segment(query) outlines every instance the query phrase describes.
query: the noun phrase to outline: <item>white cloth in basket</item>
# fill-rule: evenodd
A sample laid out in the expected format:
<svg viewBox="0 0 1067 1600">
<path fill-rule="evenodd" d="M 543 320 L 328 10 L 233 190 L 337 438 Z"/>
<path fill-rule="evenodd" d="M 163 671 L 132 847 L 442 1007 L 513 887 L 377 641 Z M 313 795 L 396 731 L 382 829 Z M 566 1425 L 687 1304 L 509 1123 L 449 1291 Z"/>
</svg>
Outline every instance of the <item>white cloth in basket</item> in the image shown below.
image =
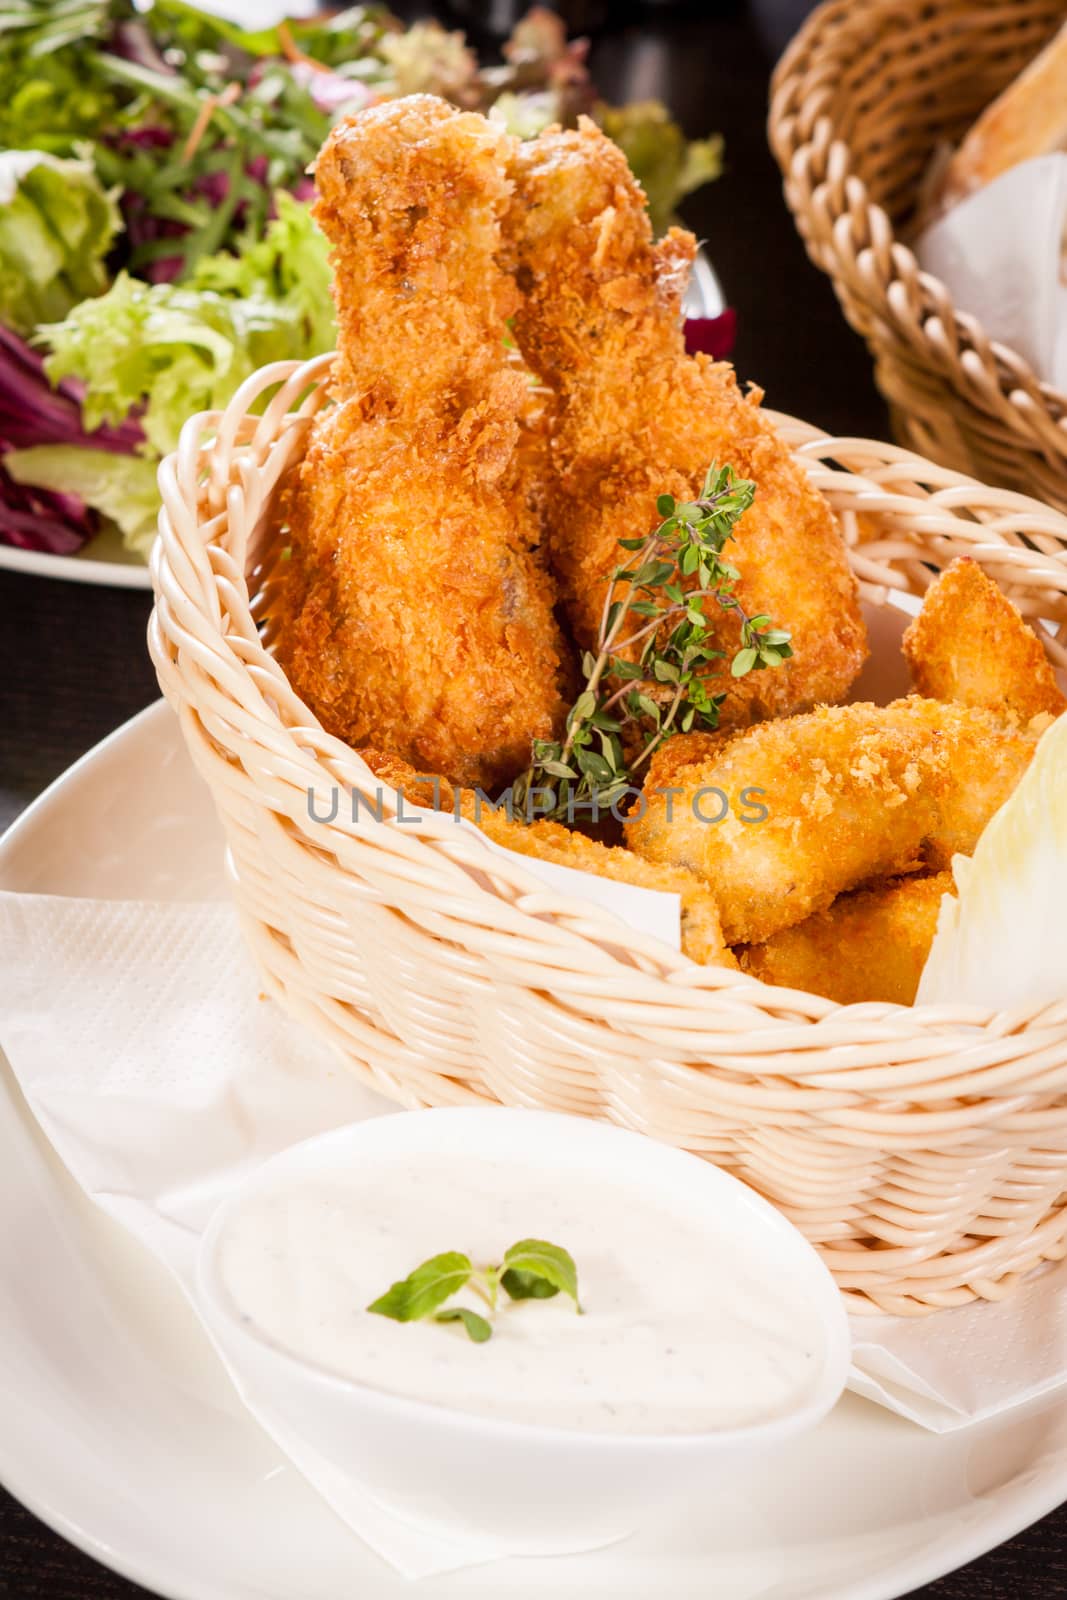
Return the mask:
<svg viewBox="0 0 1067 1600">
<path fill-rule="evenodd" d="M 964 200 L 922 234 L 915 249 L 921 266 L 945 282 L 960 310 L 976 318 L 990 337 L 1020 352 L 1039 377 L 1062 391 L 1067 390 L 1067 284 L 1063 270 L 1067 208 L 1067 154 L 1057 153 L 1025 161 Z"/>
</svg>

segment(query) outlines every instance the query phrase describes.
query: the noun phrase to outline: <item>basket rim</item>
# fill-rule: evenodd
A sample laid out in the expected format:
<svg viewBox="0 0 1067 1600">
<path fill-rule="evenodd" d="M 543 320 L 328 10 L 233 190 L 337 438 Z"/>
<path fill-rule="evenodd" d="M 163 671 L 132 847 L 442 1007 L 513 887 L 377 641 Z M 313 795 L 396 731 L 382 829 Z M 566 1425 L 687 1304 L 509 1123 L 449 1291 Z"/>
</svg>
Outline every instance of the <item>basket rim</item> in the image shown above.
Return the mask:
<svg viewBox="0 0 1067 1600">
<path fill-rule="evenodd" d="M 425 871 L 431 846 L 436 869 L 462 873 L 464 893 L 494 907 L 494 928 L 527 932 L 558 950 L 560 991 L 579 1004 L 586 980 L 615 980 L 618 997 L 612 1013 L 638 1038 L 663 1024 L 665 1011 L 692 1035 L 695 1052 L 714 1047 L 723 1066 L 774 1047 L 790 1058 L 790 1072 L 804 1080 L 803 1052 L 840 1046 L 842 1071 L 862 1065 L 865 1050 L 914 1041 L 925 1057 L 943 1058 L 952 1076 L 966 1069 L 962 1057 L 982 1054 L 992 1041 L 1045 1028 L 1058 1039 L 1067 1016 L 1067 1000 L 1011 1011 L 947 1003 L 909 1007 L 883 1001 L 846 1005 L 801 991 L 779 988 L 741 971 L 699 964 L 651 936 L 639 935 L 593 903 L 559 893 L 531 875 L 521 855 L 499 852 L 475 828 L 457 829 L 451 817 L 427 812 L 431 825 L 417 835 L 371 817 L 377 841 L 410 869 Z M 149 648 L 167 698 L 184 714 L 169 674 L 181 674 L 178 650 L 167 647 L 174 632 L 196 627 L 196 649 L 188 652 L 208 673 L 224 659 L 248 687 L 271 753 L 287 770 L 362 789 L 379 783 L 359 753 L 327 731 L 289 683 L 280 665 L 262 643 L 250 602 L 247 533 L 232 541 L 228 523 L 237 496 L 255 494 L 260 523 L 269 517 L 269 498 L 327 392 L 333 353 L 305 362 L 276 362 L 246 379 L 225 410 L 197 413 L 184 424 L 178 446 L 158 468 L 162 507 L 150 564 L 155 603 L 149 623 Z M 833 458 L 861 445 L 952 492 L 972 488 L 1006 511 L 1040 516 L 1067 545 L 1067 516 L 1029 496 L 988 486 L 899 446 L 837 436 L 781 413 L 769 412 L 805 467 L 814 455 Z M 361 824 L 315 823 L 330 830 L 326 850 L 367 832 Z M 221 728 L 231 732 L 224 690 L 209 719 Z M 1067 547 L 1061 560 L 1047 557 L 1067 593 Z M 265 390 L 277 390 L 260 415 L 248 409 Z M 887 585 L 862 585 L 870 598 L 885 604 Z M 864 483 L 862 475 L 841 464 L 832 473 Z M 825 1064 L 812 1075 L 812 1088 L 827 1084 Z M 731 1003 L 718 1010 L 704 998 L 710 992 Z M 183 517 L 196 530 L 193 541 L 181 538 Z M 983 526 L 983 534 L 1011 549 L 1003 536 Z M 508 901 L 498 883 L 516 893 Z"/>
<path fill-rule="evenodd" d="M 789 194 L 790 181 L 807 184 L 810 199 L 817 194 L 825 195 L 829 214 L 838 223 L 861 212 L 865 220 L 868 242 L 856 252 L 872 258 L 882 292 L 879 313 L 896 323 L 891 286 L 914 288 L 921 297 L 920 318 L 923 333 L 929 337 L 928 325 L 951 319 L 959 350 L 975 354 L 984 365 L 993 368 L 1005 399 L 1020 390 L 1045 409 L 1047 420 L 1064 433 L 1063 448 L 1067 453 L 1067 391 L 1040 377 L 1019 350 L 989 336 L 978 317 L 959 309 L 945 280 L 923 268 L 911 246 L 900 238 L 886 210 L 871 199 L 865 181 L 855 172 L 850 144 L 838 135 L 829 113 L 805 114 L 804 104 L 824 99 L 820 86 L 839 54 L 832 38 L 838 25 L 856 17 L 857 0 L 825 0 L 808 16 L 779 59 L 772 73 L 767 124 L 768 138 L 785 182 L 787 203 L 798 217 L 802 211 Z M 846 263 L 834 229 L 820 248 L 839 272 Z M 834 182 L 812 182 L 812 170 L 832 171 Z M 847 187 L 850 204 L 834 204 L 834 190 L 843 195 Z"/>
</svg>

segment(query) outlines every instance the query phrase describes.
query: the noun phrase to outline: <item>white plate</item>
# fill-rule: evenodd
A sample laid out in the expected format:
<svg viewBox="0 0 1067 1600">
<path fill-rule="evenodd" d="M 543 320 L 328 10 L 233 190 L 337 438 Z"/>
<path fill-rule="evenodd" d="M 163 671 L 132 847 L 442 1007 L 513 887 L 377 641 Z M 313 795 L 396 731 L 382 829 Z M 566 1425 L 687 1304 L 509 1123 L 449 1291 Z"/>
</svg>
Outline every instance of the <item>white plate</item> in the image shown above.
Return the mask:
<svg viewBox="0 0 1067 1600">
<path fill-rule="evenodd" d="M 106 528 L 74 555 L 63 556 L 44 551 L 28 550 L 0 543 L 0 568 L 25 573 L 88 584 L 149 590 L 151 586 L 150 572 L 144 558 L 126 548 L 117 530 Z"/>
<path fill-rule="evenodd" d="M 73 556 L 62 556 L 40 551 L 27 550 L 0 543 L 0 568 L 87 584 L 143 589 L 151 589 L 151 579 L 145 558 L 128 550 L 115 529 L 109 529 L 99 534 Z M 721 287 L 708 259 L 701 250 L 695 261 L 685 307 L 689 315 L 710 318 L 719 315 L 725 308 Z M 228 15 L 241 0 L 231 0 Z M 213 8 L 222 11 L 225 7 L 218 5 Z M 294 14 L 290 6 L 286 14 Z"/>
<path fill-rule="evenodd" d="M 411 1588 L 347 1532 L 243 1412 L 194 1317 L 155 1262 L 83 1198 L 50 1154 L 0 1057 L 0 1479 L 39 1516 L 95 1557 L 173 1600 L 410 1600 Z M 588 1557 L 502 1563 L 438 1578 L 420 1586 L 438 1596 L 542 1600 L 547 1583 L 557 1595 L 639 1600 L 658 1592 L 680 1600 L 889 1600 L 979 1555 L 1067 1498 L 1067 1397 L 1043 1411 L 939 1439 L 849 1395 L 817 1432 L 782 1450 L 772 1468 L 739 1475 L 729 1502 L 710 1506 L 699 1526 L 667 1530 Z M 54 785 L 0 842 L 0 888 L 104 897 L 221 898 L 221 839 L 208 797 L 186 758 L 172 713 L 157 704 L 119 730 Z"/>
</svg>

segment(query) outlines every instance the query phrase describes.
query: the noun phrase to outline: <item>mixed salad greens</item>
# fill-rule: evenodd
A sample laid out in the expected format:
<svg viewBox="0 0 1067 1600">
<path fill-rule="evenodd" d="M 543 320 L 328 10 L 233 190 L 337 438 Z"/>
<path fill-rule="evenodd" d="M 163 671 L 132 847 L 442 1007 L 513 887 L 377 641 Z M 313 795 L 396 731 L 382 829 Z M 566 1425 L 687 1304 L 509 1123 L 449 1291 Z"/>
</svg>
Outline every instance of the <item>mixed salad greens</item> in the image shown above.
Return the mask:
<svg viewBox="0 0 1067 1600">
<path fill-rule="evenodd" d="M 612 108 L 599 102 L 585 66 L 585 41 L 568 41 L 556 15 L 537 7 L 516 27 L 499 66 L 481 67 L 461 35 L 428 21 L 405 28 L 382 6 L 370 5 L 251 31 L 178 0 L 0 0 L 0 542 L 70 554 L 107 519 L 137 551 L 151 543 L 158 504 L 154 470 L 189 414 L 224 405 L 245 376 L 269 360 L 308 357 L 329 349 L 334 340 L 326 243 L 311 219 L 309 167 L 335 118 L 382 99 L 424 90 L 501 119 L 520 138 L 588 112 L 620 144 L 645 187 L 655 227 L 665 227 L 681 198 L 719 172 L 720 139 L 688 143 L 658 102 Z"/>
</svg>

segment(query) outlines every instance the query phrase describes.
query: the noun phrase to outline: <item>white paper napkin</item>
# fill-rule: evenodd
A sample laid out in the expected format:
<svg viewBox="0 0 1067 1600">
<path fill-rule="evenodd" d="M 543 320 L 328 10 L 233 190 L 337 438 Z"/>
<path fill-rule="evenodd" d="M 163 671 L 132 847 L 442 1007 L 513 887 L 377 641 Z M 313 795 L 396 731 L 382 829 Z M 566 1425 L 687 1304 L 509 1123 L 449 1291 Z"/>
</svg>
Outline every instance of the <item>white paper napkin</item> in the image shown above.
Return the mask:
<svg viewBox="0 0 1067 1600">
<path fill-rule="evenodd" d="M 1043 380 L 1067 389 L 1067 286 L 1063 270 L 1064 233 L 1067 222 L 1067 154 L 1049 154 L 1020 164 L 967 198 L 922 234 L 915 249 L 921 266 L 947 284 L 959 309 L 976 317 L 990 337 L 1019 351 Z"/>
<path fill-rule="evenodd" d="M 261 995 L 230 904 L 156 904 L 0 894 L 0 972 L 4 973 L 0 1043 L 31 1108 L 68 1169 L 92 1199 L 144 1242 L 192 1297 L 192 1271 L 200 1235 L 218 1202 L 254 1167 L 276 1151 L 317 1132 L 395 1108 L 357 1082 L 348 1069 Z M 1046 1272 L 1001 1306 L 976 1306 L 920 1320 L 853 1319 L 856 1369 L 851 1387 L 930 1429 L 944 1432 L 1032 1399 L 1067 1381 L 1067 1270 L 1067 1265 Z M 507 1555 L 497 1544 L 451 1544 L 396 1519 L 258 1409 L 256 1418 L 353 1531 L 402 1573 L 415 1578 Z"/>
<path fill-rule="evenodd" d="M 141 1240 L 170 1269 L 195 1306 L 193 1283 L 199 1237 L 220 1200 L 256 1165 L 290 1144 L 332 1127 L 397 1109 L 359 1083 L 349 1070 L 261 995 L 230 904 L 152 904 L 0 894 L 0 972 L 4 973 L 0 1042 L 31 1109 L 68 1169 L 91 1198 Z M 497 1543 L 447 1542 L 393 1516 L 259 1407 L 250 1407 L 257 1420 L 353 1532 L 405 1576 L 416 1579 L 509 1554 Z"/>
<path fill-rule="evenodd" d="M 978 1303 L 918 1318 L 852 1317 L 853 1369 L 848 1387 L 935 1433 L 948 1433 L 1049 1395 L 1067 1381 L 1067 1260 L 1037 1272 L 1000 1303 Z"/>
</svg>

